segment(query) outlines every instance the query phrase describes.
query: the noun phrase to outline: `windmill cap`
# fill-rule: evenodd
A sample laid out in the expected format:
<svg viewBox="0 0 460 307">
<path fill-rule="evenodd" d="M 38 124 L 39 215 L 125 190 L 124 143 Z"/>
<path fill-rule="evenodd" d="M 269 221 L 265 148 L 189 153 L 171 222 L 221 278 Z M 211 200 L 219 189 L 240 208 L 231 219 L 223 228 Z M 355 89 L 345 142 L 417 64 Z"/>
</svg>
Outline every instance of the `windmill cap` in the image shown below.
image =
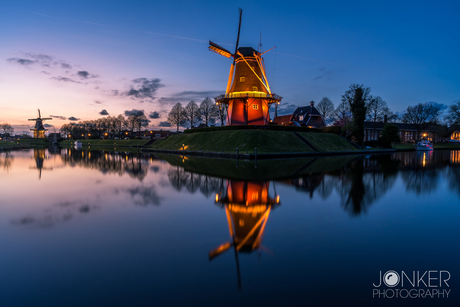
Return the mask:
<svg viewBox="0 0 460 307">
<path fill-rule="evenodd" d="M 260 55 L 260 52 L 251 47 L 239 47 L 238 49 L 239 53 L 241 53 L 244 57 L 248 57 L 253 56 L 254 53 L 256 53 L 256 55 Z M 237 55 L 237 59 L 239 56 L 240 55 Z"/>
</svg>

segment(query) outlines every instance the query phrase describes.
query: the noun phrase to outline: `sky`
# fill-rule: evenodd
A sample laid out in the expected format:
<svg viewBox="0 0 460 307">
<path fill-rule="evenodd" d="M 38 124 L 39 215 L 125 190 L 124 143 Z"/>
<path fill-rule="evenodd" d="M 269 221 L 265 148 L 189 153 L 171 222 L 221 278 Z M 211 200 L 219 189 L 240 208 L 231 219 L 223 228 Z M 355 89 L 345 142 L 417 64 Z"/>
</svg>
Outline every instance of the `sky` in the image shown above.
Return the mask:
<svg viewBox="0 0 460 307">
<path fill-rule="evenodd" d="M 53 117 L 48 123 L 50 131 L 72 121 L 96 119 L 108 115 L 115 116 L 133 110 L 142 110 L 151 117 L 150 129 L 166 126 L 166 115 L 175 103 L 180 102 L 184 105 L 192 100 L 199 103 L 207 97 L 213 98 L 225 92 L 231 61 L 207 50 L 209 39 L 230 50 L 235 46 L 238 27 L 238 6 L 243 9 L 240 46 L 257 48 L 261 41 L 263 51 L 276 47 L 264 55 L 268 80 L 273 93 L 284 97 L 277 114 L 288 114 L 296 108 L 327 97 L 337 106 L 346 90 L 354 83 L 370 87 L 372 95 L 382 97 L 393 112 L 403 112 L 408 106 L 423 102 L 434 102 L 448 106 L 460 99 L 460 33 L 460 1 L 104 1 L 38 1 L 3 0 L 0 4 L 0 121 L 12 124 L 17 134 L 28 132 L 34 123 L 26 119 L 36 118 L 39 107 L 43 117 Z"/>
</svg>

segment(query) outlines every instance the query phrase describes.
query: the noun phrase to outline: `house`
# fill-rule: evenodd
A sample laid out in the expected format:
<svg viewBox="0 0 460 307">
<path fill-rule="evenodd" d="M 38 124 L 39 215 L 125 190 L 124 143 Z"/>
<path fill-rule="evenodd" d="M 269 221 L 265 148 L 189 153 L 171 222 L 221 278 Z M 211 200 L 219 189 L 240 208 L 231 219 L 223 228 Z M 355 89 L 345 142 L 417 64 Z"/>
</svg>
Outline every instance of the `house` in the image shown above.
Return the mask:
<svg viewBox="0 0 460 307">
<path fill-rule="evenodd" d="M 414 142 L 421 139 L 425 139 L 429 141 L 436 142 L 442 142 L 444 139 L 444 133 L 448 127 L 441 125 L 429 125 L 418 135 L 417 127 L 413 124 L 395 123 L 390 123 L 397 126 L 399 130 L 399 135 L 402 142 Z M 380 137 L 386 122 L 364 122 L 364 141 L 369 141 L 376 140 Z"/>
<path fill-rule="evenodd" d="M 147 138 L 154 139 L 165 139 L 171 135 L 170 131 L 157 130 L 153 130 L 147 131 L 148 130 L 141 132 L 141 137 L 144 138 L 149 139 Z"/>
<path fill-rule="evenodd" d="M 276 116 L 273 120 L 272 122 L 278 125 L 281 125 L 282 123 L 286 123 L 291 121 L 292 115 L 291 113 L 290 115 Z"/>
<path fill-rule="evenodd" d="M 314 101 L 310 101 L 310 106 L 300 107 L 296 109 L 292 115 L 292 121 L 296 121 L 303 126 L 309 126 L 307 127 L 317 128 L 324 127 L 326 126 L 323 119 L 321 114 L 319 112 L 314 106 Z"/>
</svg>

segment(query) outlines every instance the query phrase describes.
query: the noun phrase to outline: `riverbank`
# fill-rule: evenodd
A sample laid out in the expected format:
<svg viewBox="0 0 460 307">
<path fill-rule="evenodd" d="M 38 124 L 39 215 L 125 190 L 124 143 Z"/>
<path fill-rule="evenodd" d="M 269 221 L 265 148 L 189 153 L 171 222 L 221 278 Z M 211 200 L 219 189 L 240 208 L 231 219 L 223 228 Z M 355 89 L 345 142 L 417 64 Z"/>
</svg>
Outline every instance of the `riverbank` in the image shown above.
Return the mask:
<svg viewBox="0 0 460 307">
<path fill-rule="evenodd" d="M 304 132 L 278 131 L 256 130 L 238 130 L 234 131 L 216 131 L 174 135 L 165 140 L 159 140 L 146 147 L 147 150 L 158 151 L 180 151 L 209 153 L 248 154 L 254 153 L 257 149 L 257 154 L 274 154 L 297 153 L 332 152 L 341 152 L 358 151 L 355 147 L 342 138 L 334 134 L 328 133 Z"/>
</svg>

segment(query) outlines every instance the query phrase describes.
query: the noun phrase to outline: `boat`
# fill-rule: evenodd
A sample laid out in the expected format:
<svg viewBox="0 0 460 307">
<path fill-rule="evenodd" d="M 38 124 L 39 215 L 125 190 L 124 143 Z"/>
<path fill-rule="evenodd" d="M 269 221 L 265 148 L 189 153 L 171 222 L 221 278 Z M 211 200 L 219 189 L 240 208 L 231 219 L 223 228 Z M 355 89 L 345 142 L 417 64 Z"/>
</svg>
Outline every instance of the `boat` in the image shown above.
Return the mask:
<svg viewBox="0 0 460 307">
<path fill-rule="evenodd" d="M 82 142 L 78 140 L 74 142 L 74 146 L 77 150 L 77 148 L 81 148 L 82 146 Z"/>
<path fill-rule="evenodd" d="M 415 149 L 415 150 L 420 151 L 429 151 L 433 150 L 433 147 L 431 143 L 427 141 L 420 141 L 414 145 Z"/>
</svg>

